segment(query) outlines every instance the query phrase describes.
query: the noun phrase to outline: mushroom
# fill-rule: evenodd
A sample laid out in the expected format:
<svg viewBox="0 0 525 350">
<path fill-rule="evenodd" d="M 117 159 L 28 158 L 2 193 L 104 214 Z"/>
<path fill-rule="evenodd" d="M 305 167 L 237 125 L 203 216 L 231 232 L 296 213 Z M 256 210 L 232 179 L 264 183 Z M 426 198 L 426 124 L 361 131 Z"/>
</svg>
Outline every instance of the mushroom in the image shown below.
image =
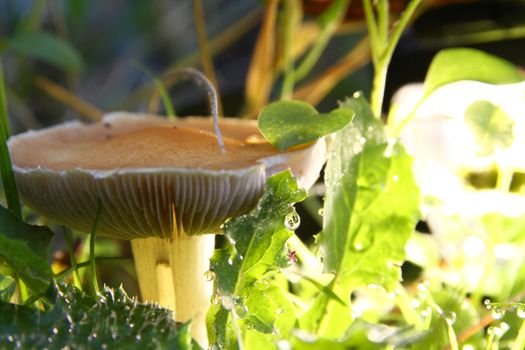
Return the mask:
<svg viewBox="0 0 525 350">
<path fill-rule="evenodd" d="M 289 167 L 301 186 L 307 189 L 314 183 L 325 160 L 326 145 L 323 139 L 282 154 L 261 138 L 255 121 L 223 118 L 218 122 L 224 135 L 224 150 L 217 146 L 217 136 L 211 132 L 214 128 L 211 118 L 188 118 L 172 121 L 156 116 L 136 115 L 122 112 L 106 115 L 99 123 L 85 124 L 75 121 L 37 131 L 31 131 L 12 137 L 8 142 L 20 195 L 28 206 L 52 220 L 87 233 L 94 223 L 99 200 L 102 206 L 97 228 L 97 235 L 130 240 L 143 300 L 156 302 L 175 311 L 175 318 L 182 322 L 192 319 L 192 334 L 201 345 L 207 346 L 205 315 L 210 302 L 212 284 L 207 273 L 214 246 L 214 233 L 220 233 L 220 226 L 226 219 L 246 212 L 254 206 L 262 193 L 266 177 Z"/>
</svg>

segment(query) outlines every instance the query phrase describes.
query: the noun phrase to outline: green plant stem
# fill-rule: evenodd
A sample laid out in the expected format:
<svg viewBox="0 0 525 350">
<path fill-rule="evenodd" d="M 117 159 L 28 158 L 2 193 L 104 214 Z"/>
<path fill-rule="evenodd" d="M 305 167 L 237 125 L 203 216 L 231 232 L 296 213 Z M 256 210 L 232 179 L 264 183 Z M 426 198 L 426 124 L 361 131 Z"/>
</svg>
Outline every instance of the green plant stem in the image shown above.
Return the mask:
<svg viewBox="0 0 525 350">
<path fill-rule="evenodd" d="M 374 75 L 372 84 L 371 99 L 371 108 L 374 114 L 377 118 L 381 118 L 384 95 L 388 65 L 389 62 L 386 62 L 382 59 L 378 59 L 380 60 L 374 65 Z"/>
<path fill-rule="evenodd" d="M 378 17 L 378 33 L 380 42 L 384 44 L 388 43 L 389 37 L 388 39 L 389 13 L 389 0 L 379 0 L 377 3 L 379 16 Z"/>
<path fill-rule="evenodd" d="M 424 330 L 424 324 L 421 319 L 419 314 L 414 310 L 410 303 L 409 297 L 406 292 L 403 286 L 399 283 L 396 293 L 396 297 L 395 301 L 407 323 L 413 325 L 416 330 Z"/>
<path fill-rule="evenodd" d="M 72 238 L 71 231 L 64 227 L 63 226 L 64 237 L 69 255 L 71 268 L 73 273 L 73 282 L 76 287 L 81 290 L 82 290 L 82 285 L 77 269 L 77 261 L 73 244 L 73 240 Z"/>
<path fill-rule="evenodd" d="M 372 7 L 371 0 L 366 0 L 363 2 L 364 6 L 366 20 L 371 42 L 371 54 L 374 67 L 374 75 L 371 99 L 371 107 L 373 112 L 376 117 L 380 118 L 381 116 L 387 72 L 388 67 L 395 49 L 404 30 L 408 24 L 416 9 L 422 0 L 412 0 L 409 4 L 392 30 L 392 34 L 389 38 L 388 31 L 389 13 L 387 0 L 380 0 L 378 3 L 377 20 Z"/>
<path fill-rule="evenodd" d="M 346 10 L 350 2 L 349 0 L 336 0 L 327 11 L 335 11 L 337 15 L 333 16 L 326 15 L 331 19 L 326 20 L 326 21 L 322 27 L 322 30 L 317 41 L 315 43 L 313 47 L 298 67 L 295 73 L 296 82 L 303 79 L 313 68 L 317 62 L 335 33 L 346 12 Z"/>
<path fill-rule="evenodd" d="M 381 50 L 381 44 L 378 32 L 376 20 L 372 7 L 371 0 L 364 0 L 363 5 L 367 26 L 369 34 L 372 60 L 375 66 L 378 60 L 378 56 Z"/>
<path fill-rule="evenodd" d="M 511 350 L 518 350 L 525 349 L 525 320 L 524 320 L 521 325 L 520 330 L 519 328 L 518 334 L 514 341 L 514 343 Z"/>
<path fill-rule="evenodd" d="M 285 74 L 283 82 L 283 93 L 281 97 L 283 96 L 285 91 L 288 92 L 293 90 L 295 84 L 305 78 L 311 71 L 324 51 L 337 29 L 343 17 L 350 2 L 349 0 L 336 0 L 326 12 L 335 11 L 335 16 L 331 16 L 327 15 L 328 18 L 322 27 L 320 34 L 313 47 L 295 70 L 286 72 L 286 62 L 285 65 Z"/>
<path fill-rule="evenodd" d="M 494 344 L 495 335 L 494 333 L 490 333 L 487 340 L 486 350 L 494 350 L 493 346 Z"/>
<path fill-rule="evenodd" d="M 237 318 L 233 310 L 231 312 L 232 322 L 237 340 L 238 344 L 238 350 L 244 350 L 244 346 L 243 342 L 242 333 L 239 326 Z"/>
<path fill-rule="evenodd" d="M 95 247 L 96 231 L 100 217 L 102 204 L 99 199 L 97 207 L 95 220 L 90 236 L 90 254 L 89 258 L 91 270 L 92 278 L 92 285 L 94 290 L 97 295 L 100 291 L 98 283 L 96 270 L 95 251 Z"/>
<path fill-rule="evenodd" d="M 294 64 L 291 50 L 293 37 L 295 32 L 295 24 L 297 16 L 297 5 L 295 0 L 284 1 L 284 12 L 282 18 L 283 46 L 284 77 L 282 86 L 280 99 L 283 100 L 291 99 L 293 92 L 296 78 L 295 77 Z"/>
<path fill-rule="evenodd" d="M 0 173 L 8 208 L 17 218 L 22 219 L 21 209 L 16 186 L 15 178 L 12 169 L 12 165 L 9 152 L 7 145 L 7 140 L 9 136 L 8 123 L 7 101 L 6 99 L 4 81 L 2 63 L 0 59 Z"/>
<path fill-rule="evenodd" d="M 459 350 L 459 347 L 457 337 L 452 325 L 449 321 L 445 320 L 447 327 L 447 332 L 450 344 L 450 349 L 453 350 Z"/>
<path fill-rule="evenodd" d="M 135 62 L 135 65 L 143 72 L 153 81 L 156 88 L 160 96 L 167 114 L 168 120 L 175 120 L 176 113 L 172 102 L 170 98 L 166 88 L 161 80 L 154 75 L 147 67 L 143 65 L 138 62 Z"/>
</svg>

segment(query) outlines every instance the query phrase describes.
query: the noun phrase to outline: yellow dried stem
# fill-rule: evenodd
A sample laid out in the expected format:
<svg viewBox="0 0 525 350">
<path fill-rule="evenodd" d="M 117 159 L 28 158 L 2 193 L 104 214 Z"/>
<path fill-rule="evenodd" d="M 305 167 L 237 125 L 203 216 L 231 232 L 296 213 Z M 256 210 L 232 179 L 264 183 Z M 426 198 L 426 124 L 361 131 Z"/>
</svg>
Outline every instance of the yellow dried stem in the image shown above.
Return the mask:
<svg viewBox="0 0 525 350">
<path fill-rule="evenodd" d="M 86 118 L 93 121 L 97 121 L 102 118 L 103 112 L 94 106 L 83 100 L 79 97 L 47 78 L 43 77 L 36 77 L 35 82 L 36 86 L 52 97 L 68 106 Z"/>
<path fill-rule="evenodd" d="M 347 76 L 369 62 L 370 58 L 370 45 L 367 37 L 364 37 L 353 49 L 350 53 L 345 56 L 340 62 L 329 68 L 318 78 L 312 81 L 306 85 L 298 89 L 294 94 L 294 99 L 302 100 L 313 105 L 317 105 L 337 84 Z"/>
<path fill-rule="evenodd" d="M 266 6 L 263 23 L 258 36 L 252 60 L 250 65 L 246 82 L 245 94 L 246 98 L 245 115 L 256 116 L 261 108 L 268 103 L 273 82 L 273 75 L 276 45 L 276 23 L 279 0 L 268 0 Z"/>
</svg>

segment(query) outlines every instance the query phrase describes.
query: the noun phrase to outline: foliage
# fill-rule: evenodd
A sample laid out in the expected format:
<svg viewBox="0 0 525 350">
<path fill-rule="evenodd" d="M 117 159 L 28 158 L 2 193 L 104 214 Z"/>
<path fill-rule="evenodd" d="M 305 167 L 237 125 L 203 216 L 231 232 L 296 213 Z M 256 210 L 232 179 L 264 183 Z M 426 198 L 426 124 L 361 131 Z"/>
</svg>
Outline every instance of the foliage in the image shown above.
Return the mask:
<svg viewBox="0 0 525 350">
<path fill-rule="evenodd" d="M 8 210 L 0 206 L 0 263 L 6 265 L 33 291 L 37 294 L 45 293 L 49 286 L 52 280 L 52 273 L 47 261 L 48 247 L 53 234 L 47 227 L 29 225 L 22 222 L 13 214 Z"/>
<path fill-rule="evenodd" d="M 0 302 L 0 340 L 6 346 L 19 349 L 32 349 L 36 347 L 59 349 L 73 345 L 77 349 L 108 349 L 113 348 L 128 349 L 132 348 L 155 349 L 201 349 L 198 345 L 192 343 L 187 324 L 178 325 L 174 322 L 170 311 L 153 304 L 140 304 L 135 299 L 130 299 L 122 288 L 112 289 L 107 287 L 95 298 L 86 295 L 73 286 L 57 286 L 53 309 L 46 311 L 40 311 L 30 307 Z"/>
<path fill-rule="evenodd" d="M 465 48 L 444 49 L 435 56 L 430 66 L 425 79 L 425 96 L 429 96 L 434 91 L 440 87 L 456 81 L 467 80 L 473 80 L 495 84 L 515 83 L 523 80 L 523 76 L 516 66 L 507 61 L 484 52 L 478 50 Z"/>
<path fill-rule="evenodd" d="M 211 269 L 216 275 L 215 283 L 214 304 L 209 313 L 209 318 L 213 328 L 211 342 L 230 349 L 235 343 L 234 335 L 231 331 L 232 326 L 268 334 L 275 332 L 288 333 L 294 322 L 292 307 L 279 287 L 270 282 L 258 283 L 269 271 L 290 265 L 286 255 L 286 241 L 291 235 L 296 226 L 294 221 L 299 219 L 293 208 L 293 203 L 303 200 L 306 196 L 305 192 L 297 187 L 296 181 L 289 171 L 275 175 L 268 179 L 265 193 L 254 210 L 250 213 L 231 220 L 225 224 L 225 234 L 230 243 L 229 247 L 217 251 L 211 260 Z M 240 325 L 232 325 L 232 323 L 240 323 Z"/>
<path fill-rule="evenodd" d="M 351 122 L 353 117 L 353 111 L 346 109 L 337 109 L 327 114 L 319 114 L 315 108 L 306 103 L 299 101 L 281 101 L 270 104 L 262 109 L 258 119 L 258 124 L 261 132 L 268 141 L 279 149 L 284 150 L 299 145 L 309 143 L 329 134 L 333 133 L 343 128 Z"/>
<path fill-rule="evenodd" d="M 356 117 L 353 124 L 337 134 L 334 138 L 327 165 L 326 176 L 326 196 L 324 206 L 323 229 L 318 240 L 325 262 L 324 267 L 326 272 L 336 274 L 330 286 L 342 300 L 349 300 L 352 291 L 362 286 L 373 285 L 393 291 L 401 278 L 400 267 L 404 258 L 404 247 L 415 226 L 418 214 L 418 190 L 411 173 L 411 161 L 400 144 L 388 144 L 382 125 L 371 112 L 370 107 L 360 93 L 353 98 L 345 100 L 341 105 L 355 111 Z M 315 325 L 321 334 L 338 338 L 342 336 L 349 325 L 350 319 L 343 316 L 351 312 L 340 304 L 328 301 L 325 295 L 321 295 L 313 312 Z M 397 201 L 403 195 L 403 202 Z"/>
</svg>

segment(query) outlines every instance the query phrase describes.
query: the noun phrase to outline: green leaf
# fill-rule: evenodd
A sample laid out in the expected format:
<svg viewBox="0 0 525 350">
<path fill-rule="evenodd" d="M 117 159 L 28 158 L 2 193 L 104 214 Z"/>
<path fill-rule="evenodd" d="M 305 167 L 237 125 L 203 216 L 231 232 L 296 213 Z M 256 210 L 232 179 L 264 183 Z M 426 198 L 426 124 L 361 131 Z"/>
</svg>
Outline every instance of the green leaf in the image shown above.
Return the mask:
<svg viewBox="0 0 525 350">
<path fill-rule="evenodd" d="M 46 227 L 29 225 L 24 223 L 18 219 L 8 210 L 0 206 L 0 261 L 12 268 L 16 273 L 31 290 L 37 294 L 42 294 L 47 290 L 51 282 L 53 276 L 47 260 L 47 251 L 53 233 Z"/>
<path fill-rule="evenodd" d="M 67 42 L 49 33 L 37 31 L 31 32 L 22 32 L 6 40 L 6 49 L 10 51 L 30 57 L 55 66 L 68 71 L 77 71 L 82 69 L 84 64 L 79 52 Z"/>
<path fill-rule="evenodd" d="M 286 267 L 289 263 L 286 256 L 286 242 L 292 233 L 285 225 L 285 220 L 296 216 L 293 204 L 304 199 L 306 195 L 305 191 L 300 189 L 289 171 L 285 171 L 267 179 L 266 189 L 256 208 L 249 213 L 227 222 L 224 228 L 225 235 L 232 244 L 228 248 L 217 250 L 211 260 L 211 269 L 216 273 L 214 302 L 208 314 L 208 324 L 211 328 L 210 341 L 226 348 L 234 347 L 236 343 L 232 322 L 240 324 L 243 330 L 252 330 L 264 333 L 272 333 L 276 327 L 282 327 L 279 332 L 289 332 L 290 322 L 294 323 L 293 312 L 278 313 L 277 309 L 282 306 L 291 311 L 291 307 L 277 287 L 270 285 L 265 287 L 261 279 L 267 272 L 282 267 Z"/>
<path fill-rule="evenodd" d="M 503 110 L 489 101 L 476 101 L 469 106 L 465 112 L 465 121 L 469 128 L 473 132 L 481 154 L 485 155 L 492 154 L 496 148 L 508 148 L 514 143 L 514 120 Z"/>
<path fill-rule="evenodd" d="M 433 59 L 426 76 L 424 96 L 428 96 L 439 87 L 456 81 L 467 80 L 471 80 L 494 84 L 503 84 L 520 82 L 524 80 L 524 76 L 515 65 L 505 60 L 479 50 L 467 48 L 453 48 L 440 51 Z"/>
<path fill-rule="evenodd" d="M 16 290 L 16 280 L 9 276 L 0 275 L 0 301 L 6 301 L 6 302 L 10 301 Z"/>
<path fill-rule="evenodd" d="M 347 126 L 352 120 L 354 115 L 353 111 L 346 109 L 337 109 L 327 114 L 319 114 L 315 108 L 305 102 L 297 101 L 282 101 L 272 103 L 265 107 L 261 112 L 258 119 L 259 127 L 264 137 L 272 144 L 281 150 L 287 149 L 291 147 L 312 142 L 324 136 L 335 132 Z"/>
<path fill-rule="evenodd" d="M 18 349 L 33 349 L 36 344 L 43 348 L 58 349 L 67 348 L 74 344 L 74 348 L 85 349 L 201 349 L 192 341 L 187 324 L 177 325 L 172 316 L 172 312 L 152 304 L 141 304 L 127 296 L 122 288 L 114 290 L 107 287 L 96 299 L 86 295 L 71 286 L 59 288 L 58 295 L 52 310 L 47 312 L 23 306 L 0 302 L 0 338 L 3 344 Z"/>
<path fill-rule="evenodd" d="M 405 257 L 404 247 L 412 232 L 417 221 L 419 193 L 412 172 L 412 161 L 401 145 L 387 143 L 382 123 L 374 117 L 366 100 L 361 94 L 343 102 L 342 106 L 355 111 L 356 117 L 353 124 L 337 133 L 333 141 L 326 169 L 326 197 L 324 206 L 323 229 L 318 241 L 325 260 L 325 271 L 336 274 L 330 288 L 343 300 L 349 301 L 351 292 L 357 288 L 371 284 L 383 287 L 388 290 L 394 290 L 401 278 L 401 265 Z M 315 306 L 304 320 L 306 327 L 322 336 L 338 338 L 343 335 L 352 320 L 347 316 L 348 308 L 329 299 L 325 294 L 320 294 Z"/>
</svg>

